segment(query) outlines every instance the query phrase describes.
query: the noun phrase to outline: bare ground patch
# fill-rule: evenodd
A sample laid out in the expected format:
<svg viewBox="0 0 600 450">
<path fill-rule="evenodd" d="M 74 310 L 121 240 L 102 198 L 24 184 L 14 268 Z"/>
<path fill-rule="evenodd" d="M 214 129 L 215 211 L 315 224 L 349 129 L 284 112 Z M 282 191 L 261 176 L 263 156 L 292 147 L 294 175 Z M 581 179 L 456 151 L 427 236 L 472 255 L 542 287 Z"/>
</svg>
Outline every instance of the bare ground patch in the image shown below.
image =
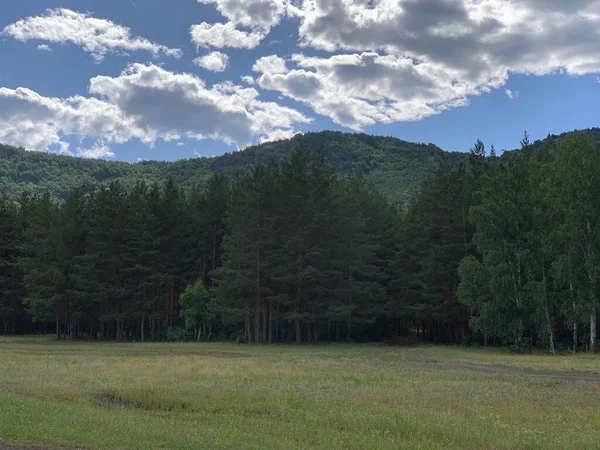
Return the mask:
<svg viewBox="0 0 600 450">
<path fill-rule="evenodd" d="M 29 446 L 27 445 L 5 445 L 0 442 L 0 450 L 85 450 L 82 448 L 69 448 L 71 449 L 52 447 Z"/>
</svg>

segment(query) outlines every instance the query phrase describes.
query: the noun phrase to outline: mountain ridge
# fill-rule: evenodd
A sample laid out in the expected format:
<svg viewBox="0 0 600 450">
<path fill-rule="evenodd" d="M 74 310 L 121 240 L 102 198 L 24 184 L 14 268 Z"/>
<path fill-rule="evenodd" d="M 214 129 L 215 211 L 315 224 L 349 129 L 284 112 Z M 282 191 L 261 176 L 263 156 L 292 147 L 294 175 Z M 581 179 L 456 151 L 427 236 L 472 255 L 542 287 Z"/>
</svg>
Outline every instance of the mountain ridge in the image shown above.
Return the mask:
<svg viewBox="0 0 600 450">
<path fill-rule="evenodd" d="M 314 155 L 322 151 L 327 162 L 335 167 L 342 174 L 354 168 L 360 168 L 368 179 L 390 199 L 399 204 L 404 204 L 412 198 L 425 178 L 436 170 L 438 157 L 444 153 L 451 164 L 459 164 L 468 154 L 464 152 L 449 152 L 432 143 L 416 143 L 389 136 L 381 136 L 325 130 L 297 135 L 291 138 L 248 147 L 244 150 L 212 157 L 191 158 L 170 162 L 146 160 L 134 163 L 90 159 L 32 151 L 0 144 L 0 192 L 4 192 L 15 200 L 24 192 L 35 194 L 49 192 L 64 199 L 73 188 L 84 185 L 96 187 L 111 181 L 119 180 L 129 187 L 139 179 L 149 182 L 162 182 L 169 178 L 186 188 L 195 185 L 204 185 L 214 173 L 224 173 L 230 175 L 243 172 L 256 163 L 279 162 L 287 157 L 295 147 L 304 146 Z M 600 127 L 584 130 L 600 142 Z M 559 141 L 570 132 L 549 136 Z M 540 147 L 544 141 L 538 140 L 532 144 Z"/>
</svg>

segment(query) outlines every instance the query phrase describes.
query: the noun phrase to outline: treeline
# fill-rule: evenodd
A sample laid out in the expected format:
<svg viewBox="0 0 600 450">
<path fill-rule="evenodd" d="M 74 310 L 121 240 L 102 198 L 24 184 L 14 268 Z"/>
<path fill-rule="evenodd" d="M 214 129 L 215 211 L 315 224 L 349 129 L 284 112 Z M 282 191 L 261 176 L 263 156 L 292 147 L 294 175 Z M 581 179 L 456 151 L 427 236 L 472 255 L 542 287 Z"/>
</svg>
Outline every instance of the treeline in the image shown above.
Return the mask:
<svg viewBox="0 0 600 450">
<path fill-rule="evenodd" d="M 459 269 L 461 280 L 457 293 L 460 300 L 470 311 L 472 329 L 487 338 L 492 337 L 513 345 L 517 351 L 522 351 L 526 345 L 545 345 L 553 354 L 557 345 L 570 346 L 574 349 L 583 344 L 590 352 L 595 352 L 597 335 L 596 327 L 598 282 L 600 278 L 600 149 L 598 144 L 584 133 L 574 133 L 558 143 L 549 138 L 543 147 L 531 147 L 526 135 L 522 143 L 523 151 L 510 153 L 500 160 L 492 157 L 484 161 L 484 168 L 477 180 L 469 217 L 475 228 L 473 240 L 477 253 L 462 260 Z"/>
<path fill-rule="evenodd" d="M 488 155 L 479 140 L 463 163 L 457 165 L 440 154 L 437 172 L 425 182 L 409 206 L 403 210 L 386 199 L 356 171 L 339 177 L 322 156 L 315 158 L 300 148 L 279 164 L 258 165 L 234 179 L 215 174 L 206 188 L 183 189 L 171 181 L 161 185 L 139 182 L 129 191 L 117 182 L 96 191 L 74 190 L 65 202 L 47 195 L 22 197 L 18 202 L 0 199 L 0 316 L 4 333 L 43 331 L 52 327 L 59 338 L 114 339 L 226 339 L 253 343 L 386 340 L 414 332 L 421 338 L 439 343 L 510 345 L 520 352 L 530 346 L 595 350 L 598 282 L 600 275 L 600 150 L 597 143 L 581 132 L 557 141 L 550 139 L 532 146 L 525 135 L 521 150 L 497 157 L 492 146 Z"/>
<path fill-rule="evenodd" d="M 34 195 L 48 193 L 65 200 L 73 189 L 84 186 L 88 191 L 107 186 L 112 181 L 118 181 L 129 191 L 137 181 L 145 180 L 149 185 L 155 182 L 162 184 L 170 179 L 187 191 L 196 185 L 205 186 L 214 173 L 221 173 L 231 177 L 242 174 L 255 164 L 267 164 L 273 161 L 278 163 L 289 158 L 294 148 L 303 147 L 310 151 L 313 158 L 321 150 L 327 163 L 333 165 L 341 175 L 360 167 L 368 180 L 391 200 L 399 204 L 404 204 L 411 200 L 424 179 L 435 171 L 436 165 L 435 157 L 444 151 L 432 144 L 417 144 L 390 137 L 325 131 L 316 133 L 299 134 L 290 139 L 266 143 L 239 151 L 214 157 L 185 159 L 172 162 L 142 161 L 132 164 L 124 162 L 81 158 L 26 150 L 0 144 L 0 190 L 16 201 L 25 192 Z M 465 153 L 452 152 L 446 154 L 450 160 L 458 162 L 464 159 Z"/>
<path fill-rule="evenodd" d="M 362 173 L 352 173 L 340 179 L 321 156 L 311 163 L 309 151 L 297 150 L 280 165 L 256 165 L 246 175 L 231 180 L 216 174 L 205 189 L 182 190 L 171 181 L 163 185 L 138 183 L 129 192 L 117 182 L 97 191 L 76 190 L 62 203 L 48 194 L 31 197 L 25 195 L 16 203 L 0 199 L 2 276 L 0 286 L 2 290 L 0 316 L 5 332 L 27 332 L 42 324 L 51 324 L 59 338 L 138 339 L 191 338 L 198 330 L 185 329 L 186 309 L 180 307 L 180 298 L 187 286 L 199 283 L 211 295 L 204 311 L 202 336 L 213 339 L 235 339 L 251 342 L 315 342 L 320 340 L 379 339 L 389 332 L 391 322 L 397 330 L 405 326 L 395 308 L 395 298 L 388 287 L 393 276 L 392 260 L 399 210 L 365 182 Z"/>
</svg>

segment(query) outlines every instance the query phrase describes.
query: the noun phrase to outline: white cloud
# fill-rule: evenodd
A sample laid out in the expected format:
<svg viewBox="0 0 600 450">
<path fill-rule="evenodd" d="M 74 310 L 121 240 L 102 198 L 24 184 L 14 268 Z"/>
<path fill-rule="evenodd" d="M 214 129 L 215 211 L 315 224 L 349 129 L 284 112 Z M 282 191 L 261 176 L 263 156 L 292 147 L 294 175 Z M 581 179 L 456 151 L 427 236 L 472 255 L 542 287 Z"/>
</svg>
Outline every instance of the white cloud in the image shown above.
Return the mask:
<svg viewBox="0 0 600 450">
<path fill-rule="evenodd" d="M 251 70 L 256 73 L 242 77 L 241 86 L 227 82 L 208 87 L 194 75 L 175 74 L 155 66 L 134 65 L 118 77 L 97 77 L 91 80 L 90 96 L 61 99 L 42 97 L 27 89 L 0 91 L 0 135 L 36 148 L 65 149 L 64 135 L 82 135 L 106 139 L 107 144 L 138 138 L 150 144 L 159 137 L 167 140 L 210 137 L 241 145 L 278 135 L 290 135 L 296 124 L 310 120 L 297 111 L 258 100 L 257 86 L 295 100 L 346 127 L 359 130 L 371 124 L 418 120 L 468 103 L 470 98 L 500 88 L 511 98 L 518 98 L 518 92 L 504 87 L 512 74 L 542 75 L 557 72 L 573 75 L 600 74 L 600 0 L 384 0 L 197 0 L 214 6 L 224 18 L 220 23 L 201 23 L 190 28 L 191 39 L 199 47 L 254 49 L 285 16 L 297 18 L 300 45 L 307 48 L 306 55 L 270 55 L 258 59 Z M 50 10 L 45 16 L 28 18 L 5 27 L 4 34 L 20 39 L 43 39 L 49 42 L 78 44 L 98 59 L 111 52 L 138 50 L 175 55 L 179 52 L 131 35 L 130 30 L 108 21 L 68 10 Z M 209 70 L 220 70 L 224 62 L 212 53 L 194 61 Z"/>
<path fill-rule="evenodd" d="M 265 136 L 261 139 L 260 143 L 273 142 L 281 140 L 289 139 L 299 133 L 297 133 L 291 130 L 276 130 L 269 134 L 270 135 Z"/>
<path fill-rule="evenodd" d="M 217 72 L 221 72 L 225 71 L 229 63 L 229 59 L 227 55 L 221 52 L 212 52 L 204 56 L 194 59 L 194 63 L 203 68 L 210 71 Z"/>
<path fill-rule="evenodd" d="M 213 47 L 222 48 L 226 47 L 252 49 L 258 46 L 274 26 L 279 24 L 291 0 L 196 0 L 202 4 L 213 4 L 223 17 L 227 19 L 227 23 L 217 23 L 211 24 L 204 22 L 198 25 L 193 25 L 190 29 L 192 40 L 199 47 Z M 246 27 L 249 31 L 240 30 Z"/>
<path fill-rule="evenodd" d="M 276 55 L 259 59 L 252 70 L 263 73 L 257 80 L 261 88 L 273 90 L 308 105 L 316 111 L 347 127 L 360 129 L 371 124 L 420 119 L 451 108 L 468 104 L 470 96 L 482 94 L 503 86 L 513 73 L 541 75 L 559 71 L 574 75 L 600 73 L 600 52 L 596 49 L 600 38 L 600 0 L 577 0 L 568 4 L 558 0 L 375 0 L 367 2 L 360 0 L 305 0 L 287 6 L 287 14 L 299 17 L 300 45 L 338 54 L 316 58 L 295 55 L 287 69 L 283 59 Z M 519 95 L 517 91 L 507 91 L 514 99 Z"/>
<path fill-rule="evenodd" d="M 220 13 L 231 22 L 248 27 L 254 27 L 258 26 L 265 27 L 272 27 L 278 24 L 285 11 L 287 0 L 198 0 L 198 3 L 205 4 L 214 4 Z"/>
<path fill-rule="evenodd" d="M 256 61 L 252 69 L 253 71 L 258 72 L 274 74 L 282 74 L 287 72 L 285 60 L 280 57 L 276 55 L 272 55 L 268 56 L 262 57 Z"/>
<path fill-rule="evenodd" d="M 449 108 L 466 104 L 468 95 L 476 95 L 502 83 L 503 78 L 482 86 L 465 82 L 457 82 L 456 73 L 434 64 L 425 63 L 416 65 L 408 58 L 366 52 L 361 54 L 336 55 L 328 58 L 309 58 L 301 54 L 293 55 L 291 60 L 297 68 L 282 70 L 282 60 L 274 64 L 277 58 L 269 57 L 257 61 L 254 69 L 262 73 L 258 79 L 259 85 L 265 89 L 277 91 L 290 98 L 307 104 L 319 114 L 329 117 L 337 123 L 356 130 L 377 123 L 418 120 Z"/>
<path fill-rule="evenodd" d="M 46 44 L 41 44 L 37 46 L 37 50 L 41 51 L 45 51 L 50 52 L 52 51 L 51 47 L 50 47 Z"/>
<path fill-rule="evenodd" d="M 185 145 L 185 143 L 181 142 L 179 142 L 175 145 L 178 147 L 186 146 Z"/>
<path fill-rule="evenodd" d="M 106 157 L 111 158 L 115 156 L 114 152 L 109 147 L 102 143 L 98 142 L 91 148 L 87 149 L 83 149 L 79 148 L 76 155 L 83 158 L 94 159 L 102 158 Z"/>
<path fill-rule="evenodd" d="M 86 137 L 101 140 L 102 146 L 96 148 L 96 154 L 110 143 L 123 143 L 131 139 L 137 139 L 150 146 L 158 139 L 170 141 L 186 138 L 199 140 L 207 138 L 222 140 L 242 148 L 277 130 L 289 130 L 299 123 L 309 123 L 310 119 L 294 109 L 283 107 L 274 103 L 259 101 L 257 90 L 223 82 L 209 87 L 196 75 L 170 72 L 155 65 L 133 64 L 116 77 L 98 76 L 90 80 L 90 97 L 77 96 L 64 99 L 42 96 L 31 90 L 23 88 L 14 89 L 0 88 L 0 141 L 39 150 L 55 149 L 64 152 L 70 151 L 67 137 Z"/>
<path fill-rule="evenodd" d="M 506 94 L 511 100 L 519 98 L 519 94 L 520 95 L 518 91 L 514 91 L 510 89 L 505 89 L 505 92 Z"/>
<path fill-rule="evenodd" d="M 68 143 L 63 139 L 64 135 L 72 135 L 102 138 L 112 142 L 124 142 L 133 136 L 142 138 L 142 130 L 133 128 L 130 121 L 122 115 L 117 107 L 94 98 L 74 97 L 63 99 L 52 97 L 45 97 L 27 88 L 8 89 L 0 87 L 0 140 L 16 145 L 38 150 L 46 150 L 57 147 L 63 154 L 68 152 Z"/>
<path fill-rule="evenodd" d="M 190 32 L 192 40 L 198 47 L 211 47 L 222 48 L 227 47 L 231 48 L 252 49 L 257 47 L 268 32 L 264 29 L 254 29 L 248 32 L 237 29 L 233 22 L 211 24 L 204 22 L 198 25 L 192 25 Z"/>
<path fill-rule="evenodd" d="M 94 57 L 96 61 L 100 61 L 109 53 L 129 51 L 147 51 L 156 56 L 163 54 L 179 58 L 182 54 L 181 50 L 169 48 L 139 37 L 132 37 L 130 29 L 108 20 L 96 18 L 89 14 L 76 12 L 68 9 L 48 9 L 46 15 L 22 19 L 5 27 L 2 34 L 12 37 L 20 41 L 39 40 L 62 44 L 70 43 L 81 47 Z"/>
</svg>

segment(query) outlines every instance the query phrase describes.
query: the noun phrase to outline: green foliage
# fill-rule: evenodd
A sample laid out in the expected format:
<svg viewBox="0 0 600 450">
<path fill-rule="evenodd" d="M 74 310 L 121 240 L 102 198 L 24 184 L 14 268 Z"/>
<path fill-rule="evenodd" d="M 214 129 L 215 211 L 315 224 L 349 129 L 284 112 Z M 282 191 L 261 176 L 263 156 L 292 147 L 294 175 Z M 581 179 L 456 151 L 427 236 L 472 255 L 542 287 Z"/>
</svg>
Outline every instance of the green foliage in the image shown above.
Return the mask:
<svg viewBox="0 0 600 450">
<path fill-rule="evenodd" d="M 596 343 L 597 298 L 600 246 L 598 227 L 600 220 L 600 205 L 597 194 L 600 190 L 600 147 L 589 134 L 582 132 L 547 140 L 542 144 L 530 144 L 527 133 L 522 141 L 523 151 L 519 153 L 507 153 L 499 160 L 481 161 L 470 217 L 476 229 L 473 240 L 477 247 L 478 259 L 472 256 L 465 258 L 460 265 L 461 282 L 458 291 L 459 300 L 470 310 L 472 327 L 486 336 L 496 336 L 506 343 L 512 343 L 517 351 L 522 352 L 527 341 L 532 345 L 537 341 L 547 345 L 550 353 L 554 353 L 557 334 L 565 336 L 568 329 L 573 331 L 571 345 L 576 348 L 580 339 L 578 329 L 584 328 L 584 316 L 589 322 L 588 334 L 589 348 L 593 353 Z"/>
<path fill-rule="evenodd" d="M 207 338 L 206 329 L 215 318 L 214 308 L 210 292 L 206 290 L 201 280 L 189 285 L 188 285 L 179 298 L 179 303 L 181 307 L 180 312 L 180 317 L 184 319 L 185 327 L 188 332 L 193 331 L 193 336 L 199 341 L 201 337 Z"/>
<path fill-rule="evenodd" d="M 50 191 L 55 197 L 66 198 L 72 189 L 83 186 L 88 189 L 95 189 L 112 181 L 119 181 L 126 189 L 130 189 L 139 181 L 163 183 L 170 178 L 179 186 L 189 190 L 196 186 L 206 186 L 213 174 L 220 173 L 230 176 L 246 173 L 256 163 L 267 164 L 272 161 L 278 163 L 288 158 L 296 147 L 301 146 L 309 150 L 312 160 L 322 151 L 327 163 L 333 166 L 341 175 L 358 167 L 373 184 L 391 200 L 400 204 L 408 202 L 417 191 L 422 180 L 435 169 L 435 160 L 443 151 L 432 144 L 415 144 L 393 138 L 325 131 L 297 136 L 289 140 L 268 143 L 212 158 L 199 158 L 172 162 L 142 161 L 135 164 L 109 161 L 84 159 L 37 152 L 31 152 L 0 144 L 0 191 L 8 194 L 11 199 L 16 199 L 24 192 L 34 195 Z M 448 153 L 448 157 L 456 164 L 465 157 L 460 153 Z"/>
<path fill-rule="evenodd" d="M 55 330 L 57 338 L 137 340 L 178 339 L 239 339 L 249 343 L 392 340 L 414 329 L 419 337 L 438 343 L 491 343 L 511 346 L 520 353 L 529 346 L 546 346 L 551 353 L 567 346 L 595 349 L 600 275 L 600 149 L 590 130 L 533 143 L 525 136 L 522 151 L 485 157 L 485 144 L 478 140 L 470 154 L 459 158 L 427 146 L 405 143 L 394 139 L 324 132 L 268 144 L 219 159 L 190 162 L 204 168 L 193 186 L 181 173 L 168 172 L 179 164 L 157 164 L 165 181 L 148 183 L 138 172 L 74 188 L 65 199 L 47 194 L 21 195 L 16 202 L 6 195 L 0 196 L 0 333 Z M 409 205 L 400 205 L 372 181 L 392 165 L 418 163 L 424 180 Z M 430 169 L 428 155 L 435 158 L 436 169 Z M 32 154 L 3 149 L 18 156 Z M 45 155 L 48 163 L 60 157 Z M 290 144 L 307 143 L 292 150 Z"/>
</svg>

